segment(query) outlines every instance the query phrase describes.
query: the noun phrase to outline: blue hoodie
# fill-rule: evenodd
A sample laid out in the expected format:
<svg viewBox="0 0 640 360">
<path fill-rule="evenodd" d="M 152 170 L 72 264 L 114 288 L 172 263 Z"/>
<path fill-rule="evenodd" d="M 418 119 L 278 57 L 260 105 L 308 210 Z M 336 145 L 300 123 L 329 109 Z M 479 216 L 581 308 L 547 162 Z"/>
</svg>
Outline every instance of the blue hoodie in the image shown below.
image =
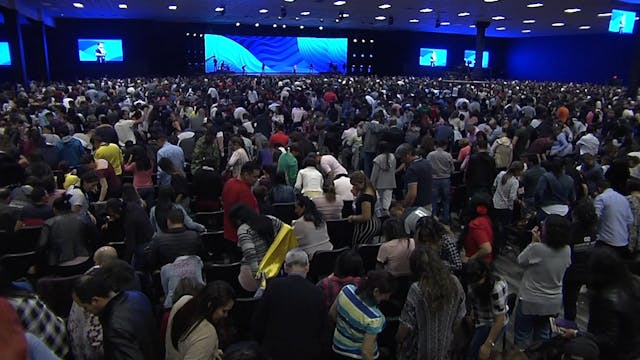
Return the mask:
<svg viewBox="0 0 640 360">
<path fill-rule="evenodd" d="M 59 152 L 59 160 L 68 162 L 70 167 L 74 168 L 78 166 L 82 157 L 85 155 L 85 151 L 81 141 L 69 135 L 68 136 L 64 136 L 61 140 L 56 146 Z"/>
</svg>

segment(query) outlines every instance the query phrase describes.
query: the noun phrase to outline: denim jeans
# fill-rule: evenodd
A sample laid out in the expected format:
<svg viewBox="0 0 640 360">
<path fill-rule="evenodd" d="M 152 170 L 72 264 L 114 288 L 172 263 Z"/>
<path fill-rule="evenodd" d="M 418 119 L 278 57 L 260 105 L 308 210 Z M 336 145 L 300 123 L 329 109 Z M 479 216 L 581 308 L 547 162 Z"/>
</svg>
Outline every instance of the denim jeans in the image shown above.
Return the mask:
<svg viewBox="0 0 640 360">
<path fill-rule="evenodd" d="M 551 333 L 549 318 L 553 315 L 528 315 L 523 313 L 522 308 L 522 303 L 518 302 L 516 309 L 516 314 L 514 326 L 514 344 L 522 348 L 523 348 L 530 344 L 529 340 L 533 335 L 533 343 L 550 339 Z"/>
<path fill-rule="evenodd" d="M 375 152 L 364 152 L 363 157 L 363 170 L 367 177 L 370 178 L 371 176 L 372 169 L 373 165 L 373 159 L 375 158 L 376 154 Z"/>
<path fill-rule="evenodd" d="M 433 179 L 432 188 L 432 197 L 433 215 L 439 217 L 443 223 L 448 224 L 450 223 L 450 178 L 443 178 L 439 179 Z M 440 215 L 440 211 L 444 212 Z"/>
<path fill-rule="evenodd" d="M 477 360 L 479 357 L 479 351 L 482 346 L 486 341 L 491 329 L 492 325 L 485 325 L 476 327 L 474 332 L 468 349 L 467 360 Z M 504 326 L 495 340 L 500 339 L 505 330 L 506 326 Z"/>
</svg>

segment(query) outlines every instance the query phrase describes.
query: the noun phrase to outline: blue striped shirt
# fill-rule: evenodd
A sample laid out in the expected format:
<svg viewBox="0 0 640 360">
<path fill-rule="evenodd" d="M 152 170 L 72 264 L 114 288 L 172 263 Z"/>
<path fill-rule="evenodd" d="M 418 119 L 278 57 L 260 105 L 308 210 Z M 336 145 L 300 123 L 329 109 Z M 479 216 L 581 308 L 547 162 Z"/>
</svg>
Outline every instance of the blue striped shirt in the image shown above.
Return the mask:
<svg viewBox="0 0 640 360">
<path fill-rule="evenodd" d="M 356 289 L 355 285 L 346 285 L 340 292 L 337 299 L 337 322 L 333 340 L 333 350 L 337 353 L 351 358 L 358 359 L 362 359 L 362 345 L 366 334 L 376 335 L 383 330 L 385 323 L 385 317 L 380 311 L 377 306 L 370 306 L 364 303 L 355 293 Z M 377 342 L 374 349 L 374 358 L 377 358 L 379 354 Z"/>
</svg>

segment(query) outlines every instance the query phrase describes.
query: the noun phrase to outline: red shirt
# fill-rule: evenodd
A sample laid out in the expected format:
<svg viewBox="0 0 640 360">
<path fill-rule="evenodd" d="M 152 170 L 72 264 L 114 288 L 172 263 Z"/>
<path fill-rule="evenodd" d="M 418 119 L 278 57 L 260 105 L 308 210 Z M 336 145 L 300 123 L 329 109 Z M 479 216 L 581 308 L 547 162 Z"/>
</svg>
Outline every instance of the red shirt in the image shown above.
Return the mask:
<svg viewBox="0 0 640 360">
<path fill-rule="evenodd" d="M 284 132 L 280 131 L 278 131 L 271 136 L 269 140 L 271 145 L 274 147 L 281 146 L 286 147 L 289 143 L 289 138 Z"/>
<path fill-rule="evenodd" d="M 487 216 L 480 216 L 469 222 L 469 230 L 466 238 L 464 244 L 466 255 L 466 257 L 471 257 L 477 252 L 482 244 L 486 243 L 490 243 L 493 247 L 494 239 L 492 225 L 490 218 Z M 493 261 L 493 254 L 489 253 L 485 258 L 486 261 L 490 263 Z"/>
<path fill-rule="evenodd" d="M 323 101 L 324 99 L 325 103 L 329 104 L 338 100 L 337 96 L 334 92 L 330 91 L 326 91 L 323 96 Z"/>
<path fill-rule="evenodd" d="M 243 203 L 254 209 L 257 212 L 259 212 L 258 204 L 257 200 L 253 194 L 250 186 L 245 182 L 236 178 L 231 178 L 224 184 L 222 195 L 222 200 L 224 207 L 224 237 L 229 240 L 236 242 L 238 241 L 237 234 L 237 228 L 232 225 L 228 213 L 237 203 Z"/>
</svg>

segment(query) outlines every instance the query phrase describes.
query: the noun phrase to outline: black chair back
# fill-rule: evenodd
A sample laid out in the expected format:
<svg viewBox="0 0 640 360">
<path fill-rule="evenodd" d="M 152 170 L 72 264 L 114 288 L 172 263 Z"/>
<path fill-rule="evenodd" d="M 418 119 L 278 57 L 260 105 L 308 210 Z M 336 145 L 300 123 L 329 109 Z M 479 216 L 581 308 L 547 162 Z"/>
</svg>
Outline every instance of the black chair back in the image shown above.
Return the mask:
<svg viewBox="0 0 640 360">
<path fill-rule="evenodd" d="M 347 218 L 349 216 L 354 214 L 353 205 L 354 200 L 344 200 L 343 203 L 342 216 L 343 218 Z"/>
<path fill-rule="evenodd" d="M 363 260 L 364 267 L 367 272 L 376 269 L 377 255 L 381 244 L 363 244 L 359 246 L 357 250 Z"/>
<path fill-rule="evenodd" d="M 203 260 L 218 263 L 229 263 L 239 261 L 241 256 L 241 252 L 236 243 L 230 241 L 224 238 L 224 231 L 218 231 L 214 232 L 205 232 L 200 235 L 206 254 Z"/>
<path fill-rule="evenodd" d="M 326 250 L 317 251 L 314 255 L 311 261 L 310 265 L 310 269 L 307 278 L 314 283 L 318 282 L 321 279 L 333 273 L 335 267 L 335 263 L 339 255 L 346 251 L 350 249 L 347 247 L 331 250 Z"/>
<path fill-rule="evenodd" d="M 253 315 L 258 304 L 261 298 L 236 298 L 235 302 L 230 315 L 232 322 L 236 328 L 236 341 L 249 341 L 254 339 L 251 332 L 252 326 Z"/>
<path fill-rule="evenodd" d="M 289 225 L 291 225 L 293 220 L 297 218 L 294 208 L 295 208 L 295 203 L 276 203 L 272 205 L 272 214 L 279 219 Z"/>
<path fill-rule="evenodd" d="M 240 262 L 234 262 L 236 263 L 225 264 L 205 263 L 204 270 L 205 281 L 208 283 L 218 280 L 224 281 L 233 287 L 236 292 L 236 297 L 240 297 L 251 296 L 252 294 L 244 290 L 241 286 L 238 280 L 238 276 L 240 272 Z"/>
<path fill-rule="evenodd" d="M 36 251 L 41 247 L 40 240 L 40 235 L 43 228 L 39 226 L 37 227 L 24 227 L 17 231 L 13 234 L 13 238 L 10 244 L 8 244 L 8 253 L 23 253 L 27 252 Z"/>
<path fill-rule="evenodd" d="M 12 281 L 20 279 L 26 277 L 29 269 L 38 263 L 38 253 L 35 251 L 30 251 L 30 252 L 6 254 L 0 258 L 0 263 Z"/>
<path fill-rule="evenodd" d="M 214 212 L 199 212 L 194 214 L 194 221 L 203 225 L 210 231 L 219 231 L 223 229 L 224 225 L 224 211 L 216 211 Z"/>
<path fill-rule="evenodd" d="M 40 297 L 56 315 L 66 318 L 69 314 L 73 301 L 71 297 L 73 286 L 77 279 L 83 275 L 73 275 L 75 276 L 63 277 L 44 277 L 38 280 L 36 286 L 36 290 Z"/>
<path fill-rule="evenodd" d="M 328 234 L 331 242 L 335 248 L 349 247 L 351 245 L 353 236 L 354 229 L 354 225 L 345 219 L 341 220 L 332 220 L 326 221 Z"/>
</svg>

